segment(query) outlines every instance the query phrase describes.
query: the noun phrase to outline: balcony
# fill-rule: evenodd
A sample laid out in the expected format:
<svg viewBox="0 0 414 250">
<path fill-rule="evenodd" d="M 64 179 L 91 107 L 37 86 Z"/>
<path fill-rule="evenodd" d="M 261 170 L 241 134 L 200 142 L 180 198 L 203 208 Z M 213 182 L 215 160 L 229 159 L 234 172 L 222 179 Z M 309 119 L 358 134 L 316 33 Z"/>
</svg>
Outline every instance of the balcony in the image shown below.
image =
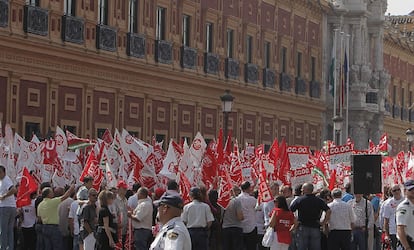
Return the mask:
<svg viewBox="0 0 414 250">
<path fill-rule="evenodd" d="M 245 82 L 249 83 L 256 84 L 258 80 L 258 69 L 257 65 L 249 63 L 246 63 L 245 66 Z"/>
<path fill-rule="evenodd" d="M 280 73 L 280 90 L 283 91 L 290 92 L 291 90 L 291 80 L 289 75 L 285 73 Z"/>
<path fill-rule="evenodd" d="M 184 68 L 191 69 L 195 69 L 197 65 L 197 50 L 193 48 L 185 46 L 182 46 L 181 49 L 181 67 Z"/>
<path fill-rule="evenodd" d="M 239 77 L 239 62 L 236 60 L 232 58 L 226 58 L 225 63 L 225 77 L 231 79 L 237 80 Z"/>
<path fill-rule="evenodd" d="M 385 111 L 389 116 L 392 112 L 392 108 L 390 104 L 389 104 L 387 100 L 385 100 L 384 107 Z"/>
<path fill-rule="evenodd" d="M 315 81 L 311 81 L 310 84 L 310 97 L 315 98 L 320 98 L 321 93 L 320 84 L 319 82 Z"/>
<path fill-rule="evenodd" d="M 130 56 L 138 58 L 143 58 L 145 57 L 146 49 L 146 40 L 144 35 L 133 33 L 128 33 L 127 36 L 127 55 Z"/>
<path fill-rule="evenodd" d="M 295 93 L 298 95 L 305 95 L 307 91 L 307 88 L 305 80 L 300 77 L 296 77 L 295 80 Z"/>
<path fill-rule="evenodd" d="M 172 43 L 164 40 L 157 40 L 155 46 L 155 58 L 156 62 L 162 63 L 165 64 L 172 64 Z"/>
<path fill-rule="evenodd" d="M 63 17 L 62 15 L 62 40 L 66 42 L 70 42 L 80 44 L 84 43 L 84 20 L 81 18 L 76 17 L 72 16 L 68 16 L 64 15 Z"/>
<path fill-rule="evenodd" d="M 410 122 L 414 122 L 414 110 L 410 110 L 409 113 L 409 120 Z"/>
<path fill-rule="evenodd" d="M 101 24 L 97 24 L 99 25 L 96 25 L 96 45 L 97 49 L 109 51 L 113 52 L 117 50 L 117 33 L 116 28 Z"/>
<path fill-rule="evenodd" d="M 407 108 L 401 108 L 401 119 L 404 121 L 408 121 L 409 119 L 409 112 Z"/>
<path fill-rule="evenodd" d="M 219 71 L 219 56 L 215 54 L 206 52 L 205 54 L 204 52 L 204 70 L 206 72 L 204 73 L 217 75 Z"/>
<path fill-rule="evenodd" d="M 9 5 L 8 0 L 0 0 L 0 27 L 7 27 L 8 25 L 8 19 Z"/>
<path fill-rule="evenodd" d="M 24 19 L 23 28 L 26 33 L 30 33 L 43 36 L 47 36 L 48 34 L 48 10 L 38 7 L 29 5 L 25 5 L 24 8 Z"/>
<path fill-rule="evenodd" d="M 268 68 L 264 68 L 263 71 L 263 86 L 269 88 L 274 88 L 275 86 L 275 72 L 272 70 Z"/>
</svg>

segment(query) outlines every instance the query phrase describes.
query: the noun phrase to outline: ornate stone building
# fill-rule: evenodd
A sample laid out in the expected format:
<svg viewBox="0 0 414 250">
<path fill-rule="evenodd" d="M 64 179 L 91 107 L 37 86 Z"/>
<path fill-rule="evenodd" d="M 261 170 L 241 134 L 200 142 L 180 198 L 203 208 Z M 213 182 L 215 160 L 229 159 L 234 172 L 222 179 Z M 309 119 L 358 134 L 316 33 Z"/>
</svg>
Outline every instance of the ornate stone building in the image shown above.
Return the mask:
<svg viewBox="0 0 414 250">
<path fill-rule="evenodd" d="M 277 0 L 0 0 L 0 121 L 11 124 L 15 131 L 28 138 L 34 132 L 44 136 L 58 124 L 82 137 L 97 137 L 107 128 L 125 128 L 139 137 L 149 141 L 154 134 L 159 139 L 193 137 L 198 130 L 208 139 L 214 138 L 223 121 L 219 96 L 228 88 L 235 97 L 234 111 L 230 116 L 229 127 L 239 142 L 270 145 L 273 139 L 285 137 L 289 143 L 308 145 L 315 149 L 321 147 L 322 133 L 326 127 L 325 76 L 323 64 L 326 60 L 323 48 L 327 46 L 326 31 L 326 15 L 331 9 L 327 0 L 316 1 L 300 0 L 291 1 Z M 355 57 L 355 65 L 360 65 L 368 59 Z M 371 29 L 363 23 L 364 33 Z"/>
</svg>

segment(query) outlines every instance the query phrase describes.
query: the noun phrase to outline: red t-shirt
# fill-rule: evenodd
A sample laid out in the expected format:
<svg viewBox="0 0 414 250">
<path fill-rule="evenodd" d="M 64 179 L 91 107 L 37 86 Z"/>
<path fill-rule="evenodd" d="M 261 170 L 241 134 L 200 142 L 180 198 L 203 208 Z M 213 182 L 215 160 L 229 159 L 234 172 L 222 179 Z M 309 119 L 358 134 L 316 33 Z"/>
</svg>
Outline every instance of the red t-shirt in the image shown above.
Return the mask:
<svg viewBox="0 0 414 250">
<path fill-rule="evenodd" d="M 289 230 L 294 222 L 294 214 L 290 211 L 286 211 L 279 208 L 274 208 L 272 212 L 271 211 L 271 215 L 275 213 L 276 219 L 275 232 L 276 230 L 277 238 L 278 242 L 281 243 L 290 244 L 291 242 L 291 235 Z"/>
</svg>

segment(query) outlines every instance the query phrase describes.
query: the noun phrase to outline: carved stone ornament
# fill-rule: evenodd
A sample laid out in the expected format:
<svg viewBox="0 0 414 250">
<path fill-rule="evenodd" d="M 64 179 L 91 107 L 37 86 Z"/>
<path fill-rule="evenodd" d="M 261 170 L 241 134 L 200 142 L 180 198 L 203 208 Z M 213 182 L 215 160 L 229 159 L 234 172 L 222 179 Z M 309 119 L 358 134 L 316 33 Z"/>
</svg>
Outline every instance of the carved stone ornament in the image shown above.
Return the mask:
<svg viewBox="0 0 414 250">
<path fill-rule="evenodd" d="M 133 33 L 128 33 L 127 36 L 127 55 L 139 58 L 143 58 L 145 57 L 146 47 L 146 40 L 144 35 Z"/>
<path fill-rule="evenodd" d="M 299 77 L 298 76 L 295 80 L 295 93 L 299 95 L 305 95 L 307 90 L 306 84 L 305 80 Z"/>
<path fill-rule="evenodd" d="M 156 41 L 155 52 L 155 60 L 160 63 L 168 64 L 172 64 L 172 43 L 164 40 L 158 40 Z"/>
<path fill-rule="evenodd" d="M 310 96 L 313 98 L 320 98 L 321 92 L 321 90 L 320 83 L 316 81 L 311 81 L 310 84 Z"/>
<path fill-rule="evenodd" d="M 213 74 L 217 75 L 219 71 L 219 57 L 217 54 L 209 53 L 206 52 L 204 55 L 204 69 L 205 73 L 209 74 Z"/>
<path fill-rule="evenodd" d="M 62 15 L 62 40 L 66 42 L 71 42 L 80 44 L 84 43 L 84 20 L 81 18 L 72 16 L 68 16 L 64 15 L 63 17 Z"/>
<path fill-rule="evenodd" d="M 239 62 L 236 60 L 232 58 L 226 58 L 225 63 L 225 74 L 226 78 L 233 79 L 237 80 L 239 77 Z"/>
<path fill-rule="evenodd" d="M 184 46 L 182 46 L 181 49 L 181 67 L 185 68 L 194 69 L 196 68 L 197 64 L 197 51 L 196 49 Z"/>
<path fill-rule="evenodd" d="M 48 10 L 43 9 L 35 6 L 27 5 L 25 6 L 24 7 L 24 31 L 27 33 L 31 33 L 43 36 L 47 36 L 48 34 Z"/>
<path fill-rule="evenodd" d="M 291 91 L 291 80 L 289 75 L 285 73 L 280 73 L 280 90 L 283 91 L 287 91 L 287 92 Z"/>
<path fill-rule="evenodd" d="M 9 7 L 8 0 L 0 0 L 0 27 L 7 27 L 8 25 L 8 17 Z"/>
<path fill-rule="evenodd" d="M 263 69 L 263 83 L 264 87 L 270 88 L 274 88 L 275 84 L 276 76 L 274 71 L 268 68 L 264 68 L 266 69 Z"/>
<path fill-rule="evenodd" d="M 246 63 L 245 66 L 245 81 L 248 83 L 252 83 L 256 84 L 258 80 L 258 69 L 257 65 L 249 63 Z"/>
<path fill-rule="evenodd" d="M 100 24 L 98 24 L 96 30 L 97 34 L 96 35 L 96 43 L 97 49 L 105 50 L 113 52 L 117 50 L 117 33 L 116 28 Z"/>
</svg>

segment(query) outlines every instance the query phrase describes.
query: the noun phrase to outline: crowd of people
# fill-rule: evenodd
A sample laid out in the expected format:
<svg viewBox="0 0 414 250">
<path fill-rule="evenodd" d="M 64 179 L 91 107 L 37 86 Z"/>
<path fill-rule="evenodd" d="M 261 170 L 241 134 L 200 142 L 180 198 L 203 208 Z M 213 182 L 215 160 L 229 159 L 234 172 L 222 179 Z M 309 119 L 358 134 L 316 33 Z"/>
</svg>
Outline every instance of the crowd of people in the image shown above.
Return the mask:
<svg viewBox="0 0 414 250">
<path fill-rule="evenodd" d="M 269 249 L 296 249 L 300 250 L 339 249 L 401 249 L 410 250 L 414 248 L 414 180 L 385 189 L 382 194 L 370 195 L 352 194 L 350 184 L 342 188 L 315 190 L 311 182 L 294 187 L 273 183 L 269 185 L 273 199 L 266 202 L 258 202 L 260 198 L 255 186 L 249 182 L 244 182 L 240 187 L 234 186 L 231 191 L 232 197 L 226 209 L 218 206 L 218 192 L 201 187 L 192 187 L 189 191 L 190 202 L 184 204 L 177 182 L 173 180 L 168 181 L 166 189 L 160 188 L 149 190 L 136 182 L 130 190 L 124 181 L 119 181 L 116 187 L 108 188 L 102 187 L 100 192 L 93 188 L 93 177 L 87 176 L 83 179 L 84 184 L 79 187 L 72 185 L 65 188 L 54 187 L 49 183 L 42 183 L 38 192 L 31 194 L 31 205 L 16 209 L 16 197 L 17 189 L 7 175 L 4 167 L 0 165 L 0 250 L 24 249 L 35 250 L 68 250 L 115 249 L 117 245 L 120 249 L 213 250 L 247 250 L 266 249 L 261 242 L 268 231 L 274 236 Z"/>
</svg>

